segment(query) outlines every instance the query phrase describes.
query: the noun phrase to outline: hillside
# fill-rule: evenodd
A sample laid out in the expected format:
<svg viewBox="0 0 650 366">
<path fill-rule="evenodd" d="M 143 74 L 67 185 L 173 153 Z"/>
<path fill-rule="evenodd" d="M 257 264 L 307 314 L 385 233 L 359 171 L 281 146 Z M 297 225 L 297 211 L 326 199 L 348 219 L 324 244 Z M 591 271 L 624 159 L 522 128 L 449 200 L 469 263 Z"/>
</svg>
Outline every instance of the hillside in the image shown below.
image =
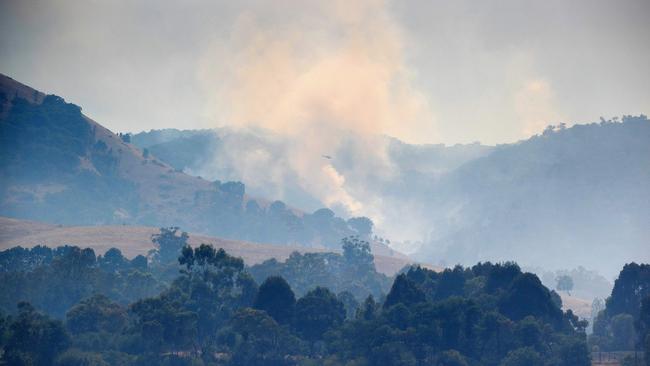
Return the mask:
<svg viewBox="0 0 650 366">
<path fill-rule="evenodd" d="M 515 260 L 521 264 L 554 271 L 582 266 L 611 278 L 625 262 L 650 260 L 648 246 L 650 214 L 650 121 L 644 116 L 624 118 L 581 125 L 549 127 L 544 133 L 516 143 L 491 147 L 478 144 L 448 146 L 440 145 L 414 145 L 388 138 L 385 150 L 391 171 L 385 172 L 371 165 L 363 155 L 350 153 L 357 142 L 352 138 L 332 153 L 332 164 L 345 178 L 345 187 L 355 198 L 378 211 L 383 218 L 380 228 L 392 241 L 407 240 L 420 243 L 398 246 L 411 251 L 418 260 L 444 265 L 469 264 L 484 260 L 498 261 Z M 218 129 L 207 131 L 158 130 L 134 135 L 133 142 L 145 145 L 176 168 L 198 176 L 226 176 L 230 179 L 242 179 L 244 172 L 237 169 L 243 151 L 260 151 L 281 161 L 285 155 L 278 137 L 267 131 L 236 131 Z M 307 207 L 320 205 L 319 197 L 307 194 L 300 180 L 290 171 L 280 169 L 282 187 L 273 182 L 251 188 L 260 193 L 284 190 L 287 201 Z"/>
<path fill-rule="evenodd" d="M 628 116 L 621 120 L 547 129 L 545 133 L 515 144 L 501 146 L 489 155 L 469 162 L 443 178 L 432 190 L 426 204 L 431 207 L 432 219 L 437 220 L 432 240 L 420 249 L 419 258 L 444 258 L 450 262 L 470 263 L 481 260 L 515 260 L 524 265 L 540 266 L 549 269 L 573 268 L 580 265 L 611 276 L 628 261 L 649 261 L 650 212 L 650 122 L 645 116 L 635 117 Z"/>
<path fill-rule="evenodd" d="M 139 254 L 146 255 L 153 247 L 151 240 L 151 235 L 160 232 L 156 227 L 122 225 L 118 226 L 70 226 L 58 225 L 0 217 L 0 251 L 17 246 L 28 248 L 38 245 L 53 247 L 64 245 L 74 245 L 82 247 L 90 247 L 100 254 L 113 247 L 120 249 L 126 257 L 132 258 Z M 225 250 L 231 255 L 242 257 L 249 266 L 273 258 L 283 262 L 292 252 L 297 251 L 302 253 L 311 252 L 321 252 L 330 251 L 323 248 L 307 248 L 299 246 L 292 246 L 265 244 L 223 239 L 209 236 L 190 233 L 189 242 L 192 246 L 204 243 L 208 243 Z M 382 245 L 374 244 L 371 247 L 374 254 L 377 270 L 388 275 L 393 275 L 405 266 L 414 262 L 409 258 Z"/>
<path fill-rule="evenodd" d="M 273 243 L 328 247 L 337 247 L 341 238 L 351 235 L 369 236 L 373 227 L 355 225 L 360 221 L 346 221 L 325 208 L 309 214 L 288 206 L 282 202 L 252 198 L 246 194 L 246 186 L 239 182 L 209 181 L 185 174 L 162 161 L 147 150 L 141 150 L 129 143 L 129 137 L 115 134 L 81 113 L 81 108 L 57 96 L 43 94 L 4 75 L 0 75 L 0 203 L 0 215 L 67 225 L 112 225 L 179 226 L 185 230 L 234 239 Z"/>
<path fill-rule="evenodd" d="M 265 179 L 249 180 L 254 166 L 251 162 L 259 158 L 267 158 L 273 161 L 286 162 L 291 152 L 286 148 L 295 142 L 270 130 L 258 129 L 237 129 L 223 127 L 209 130 L 188 130 L 166 129 L 137 133 L 130 136 L 132 143 L 142 149 L 146 149 L 161 160 L 179 170 L 195 176 L 199 176 L 209 179 L 245 180 L 250 191 L 259 196 L 270 196 L 279 194 L 288 204 L 312 210 L 323 206 L 324 197 L 320 196 L 304 184 L 294 170 L 286 164 L 272 167 L 270 173 L 256 172 Z M 370 166 L 373 151 L 356 150 L 367 143 L 352 134 L 329 152 L 331 165 L 345 177 L 345 187 L 351 191 L 368 191 L 375 196 L 380 195 L 387 203 L 381 207 L 386 215 L 390 215 L 391 210 L 404 205 L 404 196 L 399 193 L 407 186 L 411 194 L 425 190 L 435 179 L 469 161 L 486 155 L 495 148 L 476 143 L 472 144 L 447 146 L 440 144 L 413 145 L 388 136 L 377 137 L 376 141 L 385 151 L 385 158 L 391 170 L 388 175 Z"/>
</svg>

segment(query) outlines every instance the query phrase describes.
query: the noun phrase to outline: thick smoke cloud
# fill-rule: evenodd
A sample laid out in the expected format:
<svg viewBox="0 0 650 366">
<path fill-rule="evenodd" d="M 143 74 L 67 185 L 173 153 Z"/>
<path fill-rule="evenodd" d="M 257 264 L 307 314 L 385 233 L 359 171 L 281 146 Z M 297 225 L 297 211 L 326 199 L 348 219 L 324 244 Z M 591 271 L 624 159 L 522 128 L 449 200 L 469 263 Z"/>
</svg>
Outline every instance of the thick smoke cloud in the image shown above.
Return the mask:
<svg viewBox="0 0 650 366">
<path fill-rule="evenodd" d="M 202 77 L 207 92 L 215 92 L 213 97 L 215 121 L 228 121 L 229 126 L 264 129 L 285 137 L 288 146 L 281 161 L 269 161 L 268 155 L 258 151 L 246 152 L 237 159 L 240 175 L 251 183 L 275 181 L 279 186 L 286 173 L 278 174 L 272 167 L 270 171 L 264 168 L 279 163 L 296 176 L 302 188 L 329 207 L 340 207 L 349 215 L 373 214 L 378 217 L 383 207 L 373 208 L 367 204 L 371 198 L 355 194 L 346 177 L 327 156 L 337 159 L 336 154 L 346 139 L 354 138 L 357 157 L 363 157 L 358 171 L 350 172 L 357 177 L 369 174 L 368 169 L 391 175 L 391 162 L 386 159 L 386 141 L 381 135 L 392 135 L 412 142 L 435 136 L 433 118 L 425 98 L 412 84 L 409 69 L 404 60 L 404 40 L 399 28 L 390 15 L 384 1 L 368 0 L 351 3 L 342 1 L 303 4 L 275 3 L 277 13 L 285 14 L 294 13 L 295 18 L 273 19 L 266 8 L 243 13 L 237 21 L 231 38 L 203 60 Z"/>
<path fill-rule="evenodd" d="M 336 47 L 353 50 L 361 46 L 357 56 L 382 54 L 388 64 L 403 68 L 408 80 L 403 95 L 417 89 L 438 123 L 407 134 L 416 141 L 455 143 L 480 142 L 490 144 L 513 142 L 538 131 L 539 119 L 549 123 L 597 120 L 601 116 L 647 113 L 650 98 L 648 65 L 650 61 L 649 22 L 650 2 L 643 0 L 608 1 L 596 0 L 525 2 L 514 0 L 496 1 L 364 1 L 360 2 L 228 0 L 168 2 L 152 1 L 7 0 L 0 2 L 0 71 L 37 88 L 61 95 L 82 106 L 87 114 L 116 131 L 138 131 L 155 128 L 203 128 L 213 126 L 217 105 L 225 108 L 227 104 L 214 100 L 214 93 L 225 81 L 211 79 L 209 89 L 205 90 L 205 69 L 228 69 L 247 55 L 245 47 L 252 53 L 263 45 L 269 52 L 296 45 L 299 49 L 284 49 L 304 72 L 310 62 L 316 62 Z M 405 132 L 396 121 L 388 130 L 398 135 Z M 237 111 L 217 110 L 217 116 L 227 116 Z M 528 87 L 535 82 L 545 86 L 536 91 Z M 399 96 L 399 85 L 390 91 Z"/>
</svg>

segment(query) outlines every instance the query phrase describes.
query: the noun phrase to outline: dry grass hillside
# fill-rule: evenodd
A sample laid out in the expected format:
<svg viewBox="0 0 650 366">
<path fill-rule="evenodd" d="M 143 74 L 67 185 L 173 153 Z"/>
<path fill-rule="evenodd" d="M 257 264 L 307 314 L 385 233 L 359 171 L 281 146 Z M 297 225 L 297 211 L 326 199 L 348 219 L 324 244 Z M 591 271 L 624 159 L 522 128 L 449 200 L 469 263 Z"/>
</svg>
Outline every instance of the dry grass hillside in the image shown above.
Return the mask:
<svg viewBox="0 0 650 366">
<path fill-rule="evenodd" d="M 46 245 L 52 247 L 66 244 L 93 248 L 99 255 L 112 247 L 119 248 L 128 258 L 141 254 L 145 254 L 153 247 L 150 239 L 151 235 L 158 232 L 157 227 L 135 226 L 69 226 L 57 225 L 0 217 L 0 251 L 16 246 L 31 247 L 38 245 Z M 221 248 L 232 254 L 243 258 L 247 264 L 255 264 L 271 258 L 275 258 L 281 261 L 287 258 L 293 251 L 303 252 L 323 252 L 328 250 L 321 248 L 307 248 L 303 247 L 253 243 L 242 241 L 228 240 L 209 236 L 190 233 L 189 244 L 194 245 L 202 243 L 209 243 Z M 413 261 L 408 257 L 381 244 L 372 244 L 377 270 L 390 276 Z"/>
<path fill-rule="evenodd" d="M 587 319 L 591 318 L 591 302 L 588 300 L 569 295 L 563 292 L 559 292 L 560 297 L 561 297 L 564 311 L 570 309 L 575 314 L 582 318 Z"/>
<path fill-rule="evenodd" d="M 186 174 L 162 161 L 145 149 L 140 150 L 130 143 L 130 137 L 112 132 L 83 114 L 81 107 L 67 102 L 59 96 L 44 94 L 0 73 L 0 123 L 4 133 L 0 135 L 0 209 L 0 216 L 75 226 L 131 225 L 136 226 L 179 226 L 189 231 L 253 242 L 274 244 L 337 247 L 340 238 L 353 235 L 368 235 L 368 228 L 358 221 L 349 221 L 324 208 L 309 214 L 270 197 L 266 199 L 248 196 L 243 182 L 208 181 L 199 177 Z"/>
</svg>

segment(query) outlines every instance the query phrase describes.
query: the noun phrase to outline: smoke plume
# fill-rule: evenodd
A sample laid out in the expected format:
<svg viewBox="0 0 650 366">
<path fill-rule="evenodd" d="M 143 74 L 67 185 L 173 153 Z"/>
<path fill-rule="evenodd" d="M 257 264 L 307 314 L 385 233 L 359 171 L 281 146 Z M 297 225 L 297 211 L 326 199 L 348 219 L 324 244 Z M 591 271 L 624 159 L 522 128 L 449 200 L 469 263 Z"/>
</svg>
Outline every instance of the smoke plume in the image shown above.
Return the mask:
<svg viewBox="0 0 650 366">
<path fill-rule="evenodd" d="M 395 136 L 409 142 L 421 142 L 422 136 L 435 136 L 432 114 L 423 96 L 412 83 L 413 76 L 404 58 L 405 43 L 398 27 L 391 18 L 385 2 L 376 0 L 356 2 L 339 1 L 310 3 L 273 2 L 274 10 L 256 8 L 240 16 L 227 42 L 219 42 L 204 59 L 201 74 L 207 91 L 212 93 L 213 118 L 220 124 L 242 128 L 262 128 L 282 137 L 283 155 L 272 157 L 261 151 L 248 151 L 234 157 L 241 175 L 249 185 L 265 182 L 281 185 L 287 174 L 295 175 L 301 188 L 329 207 L 343 209 L 348 215 L 368 215 L 381 222 L 381 208 L 374 203 L 375 199 L 353 184 L 371 176 L 380 178 L 391 174 L 391 164 L 386 155 L 386 140 L 381 135 Z M 354 154 L 359 163 L 358 168 L 346 175 L 336 167 L 337 154 L 343 142 L 354 138 Z M 286 14 L 295 14 L 290 19 L 287 23 Z M 275 19 L 273 14 L 285 14 Z"/>
</svg>

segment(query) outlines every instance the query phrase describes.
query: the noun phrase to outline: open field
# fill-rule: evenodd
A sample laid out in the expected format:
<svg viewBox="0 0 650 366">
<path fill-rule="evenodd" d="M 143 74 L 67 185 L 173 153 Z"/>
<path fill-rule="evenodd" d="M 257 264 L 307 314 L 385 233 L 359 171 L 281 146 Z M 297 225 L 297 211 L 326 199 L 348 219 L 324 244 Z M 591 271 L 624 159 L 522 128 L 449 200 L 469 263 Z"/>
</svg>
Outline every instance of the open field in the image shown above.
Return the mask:
<svg viewBox="0 0 650 366">
<path fill-rule="evenodd" d="M 562 300 L 564 310 L 571 309 L 573 312 L 575 314 L 582 318 L 589 319 L 591 316 L 591 302 L 588 300 L 569 295 L 561 291 L 558 293 Z"/>
<path fill-rule="evenodd" d="M 32 247 L 39 244 L 52 247 L 69 244 L 84 247 L 90 247 L 100 254 L 113 247 L 119 248 L 126 257 L 133 257 L 139 254 L 146 254 L 153 246 L 150 239 L 159 229 L 155 227 L 137 226 L 65 226 L 0 217 L 0 250 L 4 250 L 15 246 Z M 263 244 L 224 239 L 203 235 L 190 233 L 189 243 L 194 246 L 203 243 L 209 243 L 221 248 L 233 255 L 241 257 L 250 265 L 260 263 L 267 259 L 274 258 L 281 261 L 286 259 L 293 251 L 303 252 L 319 252 L 332 251 L 325 248 L 310 248 L 294 246 Z M 391 249 L 384 245 L 372 244 L 377 270 L 388 275 L 392 275 L 406 265 L 414 262 L 407 256 Z"/>
</svg>

